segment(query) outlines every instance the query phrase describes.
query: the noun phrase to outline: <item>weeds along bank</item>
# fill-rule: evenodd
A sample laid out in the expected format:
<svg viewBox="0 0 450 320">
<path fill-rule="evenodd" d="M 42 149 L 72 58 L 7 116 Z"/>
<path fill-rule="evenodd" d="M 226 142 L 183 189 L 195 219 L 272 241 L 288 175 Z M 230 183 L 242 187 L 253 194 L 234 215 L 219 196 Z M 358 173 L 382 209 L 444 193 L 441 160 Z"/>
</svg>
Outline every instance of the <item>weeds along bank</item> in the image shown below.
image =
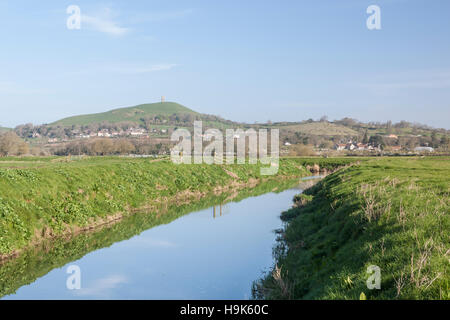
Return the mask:
<svg viewBox="0 0 450 320">
<path fill-rule="evenodd" d="M 259 298 L 282 299 L 394 299 L 450 299 L 450 206 L 450 158 L 396 158 L 372 159 L 336 172 L 295 198 L 297 206 L 283 213 L 281 217 L 288 223 L 274 251 L 277 257 L 277 264 L 272 273 L 254 285 L 254 296 Z M 368 289 L 367 282 L 375 283 L 367 271 L 369 266 L 378 266 L 380 270 L 381 289 Z"/>
<path fill-rule="evenodd" d="M 304 165 L 315 159 L 281 159 L 279 171 L 276 176 L 260 176 L 260 165 L 176 165 L 168 160 L 157 161 L 148 159 L 131 159 L 112 157 L 100 157 L 69 161 L 64 158 L 48 158 L 0 159 L 0 256 L 7 257 L 32 244 L 47 238 L 73 234 L 115 220 L 119 220 L 137 210 L 155 211 L 163 203 L 182 204 L 200 199 L 211 193 L 218 194 L 228 190 L 252 187 L 266 180 L 304 176 L 310 174 Z M 342 160 L 338 160 L 335 165 L 341 165 Z M 325 159 L 329 164 L 332 160 Z"/>
</svg>

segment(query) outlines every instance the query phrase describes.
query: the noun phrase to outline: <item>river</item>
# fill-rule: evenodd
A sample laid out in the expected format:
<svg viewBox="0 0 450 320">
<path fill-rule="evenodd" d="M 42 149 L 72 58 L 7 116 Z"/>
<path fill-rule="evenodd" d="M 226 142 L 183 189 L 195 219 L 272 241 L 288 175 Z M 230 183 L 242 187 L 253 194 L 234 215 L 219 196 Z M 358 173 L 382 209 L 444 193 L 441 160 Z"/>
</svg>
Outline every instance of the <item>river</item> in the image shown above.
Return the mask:
<svg viewBox="0 0 450 320">
<path fill-rule="evenodd" d="M 276 237 L 274 230 L 281 228 L 280 213 L 292 205 L 293 196 L 301 191 L 297 187 L 278 192 L 270 192 L 238 201 L 210 207 L 206 209 L 194 211 L 177 218 L 166 224 L 155 226 L 127 239 L 114 242 L 107 246 L 87 253 L 73 261 L 60 263 L 59 267 L 44 271 L 44 275 L 36 275 L 37 279 L 28 280 L 29 284 L 21 285 L 14 294 L 5 295 L 2 299 L 250 299 L 252 282 L 259 278 L 273 266 L 272 250 Z M 69 290 L 66 283 L 71 274 L 67 273 L 69 268 L 78 272 L 81 288 Z M 51 259 L 59 259 L 60 253 Z"/>
</svg>

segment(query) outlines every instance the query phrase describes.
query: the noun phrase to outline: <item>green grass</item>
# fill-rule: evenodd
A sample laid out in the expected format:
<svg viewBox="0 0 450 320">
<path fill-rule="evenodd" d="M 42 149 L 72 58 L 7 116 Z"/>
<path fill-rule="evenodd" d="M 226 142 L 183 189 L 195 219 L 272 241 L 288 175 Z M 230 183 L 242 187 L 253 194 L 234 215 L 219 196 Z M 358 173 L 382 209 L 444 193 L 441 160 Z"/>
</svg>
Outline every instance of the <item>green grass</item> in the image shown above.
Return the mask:
<svg viewBox="0 0 450 320">
<path fill-rule="evenodd" d="M 134 159 L 115 157 L 100 157 L 68 158 L 49 157 L 45 158 L 2 158 L 0 162 L 0 255 L 5 255 L 24 247 L 48 234 L 56 236 L 65 234 L 76 227 L 86 227 L 98 220 L 119 212 L 127 215 L 137 209 L 156 206 L 162 202 L 177 201 L 180 194 L 185 196 L 186 200 L 195 200 L 219 187 L 234 184 L 244 184 L 252 180 L 277 179 L 281 177 L 298 177 L 311 174 L 304 167 L 309 163 L 327 160 L 337 166 L 352 160 L 312 159 L 302 158 L 281 159 L 278 175 L 271 177 L 261 177 L 260 172 L 260 165 L 175 165 L 170 160 Z M 227 171 L 234 173 L 230 175 Z"/>
<path fill-rule="evenodd" d="M 358 299 L 363 292 L 368 299 L 450 299 L 450 268 L 449 264 L 450 246 L 449 232 L 450 228 L 449 208 L 450 176 L 450 162 L 448 157 L 435 158 L 391 158 L 371 159 L 336 172 L 305 192 L 309 198 L 306 204 L 283 213 L 282 219 L 289 221 L 274 251 L 277 258 L 277 268 L 254 286 L 254 296 L 258 298 L 279 299 Z M 369 290 L 366 285 L 368 277 L 367 268 L 372 265 L 380 266 L 381 272 L 381 289 Z"/>
<path fill-rule="evenodd" d="M 63 119 L 50 124 L 54 126 L 58 125 L 62 126 L 83 125 L 88 125 L 94 123 L 99 123 L 106 121 L 110 123 L 114 123 L 126 121 L 139 122 L 141 118 L 148 116 L 161 115 L 184 114 L 191 114 L 196 115 L 198 113 L 180 104 L 172 102 L 159 103 L 143 104 L 131 107 L 121 108 L 115 109 L 107 112 L 92 114 L 75 116 Z"/>
</svg>

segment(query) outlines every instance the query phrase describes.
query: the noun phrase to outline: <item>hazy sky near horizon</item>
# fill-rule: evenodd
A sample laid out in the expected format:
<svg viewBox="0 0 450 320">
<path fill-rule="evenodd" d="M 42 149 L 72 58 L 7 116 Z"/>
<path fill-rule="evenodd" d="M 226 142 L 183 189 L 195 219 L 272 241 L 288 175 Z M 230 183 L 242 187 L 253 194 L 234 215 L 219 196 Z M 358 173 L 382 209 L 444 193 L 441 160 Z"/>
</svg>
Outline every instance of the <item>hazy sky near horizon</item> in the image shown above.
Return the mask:
<svg viewBox="0 0 450 320">
<path fill-rule="evenodd" d="M 176 1 L 74 1 L 0 1 L 0 126 L 12 127 L 24 123 L 48 123 L 67 116 L 105 111 L 115 108 L 157 101 L 163 96 L 200 112 L 219 115 L 230 120 L 252 122 L 317 119 L 326 114 L 331 120 L 348 116 L 364 121 L 406 120 L 450 129 L 450 0 L 386 0 L 236 1 L 232 0 Z M 66 25 L 68 5 L 79 5 L 82 17 L 80 30 L 69 30 Z M 367 30 L 368 5 L 378 5 L 381 9 L 381 30 Z"/>
</svg>

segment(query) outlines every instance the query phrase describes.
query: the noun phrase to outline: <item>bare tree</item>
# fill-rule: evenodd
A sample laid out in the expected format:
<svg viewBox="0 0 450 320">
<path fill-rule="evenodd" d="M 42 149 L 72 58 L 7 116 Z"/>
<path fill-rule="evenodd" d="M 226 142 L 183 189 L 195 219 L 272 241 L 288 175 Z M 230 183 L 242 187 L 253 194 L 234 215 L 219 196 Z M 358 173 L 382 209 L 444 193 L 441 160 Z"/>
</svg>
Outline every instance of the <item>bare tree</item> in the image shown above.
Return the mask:
<svg viewBox="0 0 450 320">
<path fill-rule="evenodd" d="M 23 155 L 28 153 L 29 149 L 28 144 L 24 141 L 14 132 L 10 131 L 0 135 L 0 155 L 5 156 Z"/>
</svg>

